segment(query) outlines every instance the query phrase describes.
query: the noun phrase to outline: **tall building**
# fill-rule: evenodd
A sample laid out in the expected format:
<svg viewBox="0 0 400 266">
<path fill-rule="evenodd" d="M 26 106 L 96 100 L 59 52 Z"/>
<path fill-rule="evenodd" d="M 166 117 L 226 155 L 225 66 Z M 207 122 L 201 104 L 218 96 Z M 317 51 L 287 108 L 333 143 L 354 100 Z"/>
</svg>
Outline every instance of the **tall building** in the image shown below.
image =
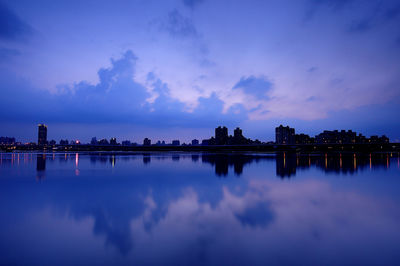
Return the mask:
<svg viewBox="0 0 400 266">
<path fill-rule="evenodd" d="M 281 125 L 278 127 L 276 127 L 275 132 L 276 140 L 276 144 L 294 144 L 296 143 L 295 136 L 295 129 L 288 126 L 285 127 Z"/>
<path fill-rule="evenodd" d="M 91 145 L 97 145 L 98 144 L 97 139 L 96 137 L 92 137 L 91 141 Z"/>
<path fill-rule="evenodd" d="M 117 145 L 117 141 L 116 138 L 111 138 L 110 141 L 110 145 Z"/>
<path fill-rule="evenodd" d="M 199 140 L 195 139 L 193 139 L 191 143 L 192 143 L 193 146 L 198 145 L 199 145 Z"/>
<path fill-rule="evenodd" d="M 173 140 L 172 143 L 173 146 L 179 146 L 180 145 L 180 141 L 178 140 Z"/>
<path fill-rule="evenodd" d="M 38 145 L 46 145 L 47 143 L 47 126 L 44 124 L 39 124 L 38 127 Z"/>
<path fill-rule="evenodd" d="M 226 145 L 228 141 L 228 130 L 225 126 L 223 127 L 219 126 L 219 127 L 215 129 L 215 136 L 216 144 L 219 145 Z"/>
<path fill-rule="evenodd" d="M 238 126 L 234 131 L 234 133 L 233 140 L 231 140 L 231 144 L 238 145 L 249 144 L 249 141 L 243 136 L 242 131 Z"/>
<path fill-rule="evenodd" d="M 151 144 L 151 140 L 147 138 L 145 138 L 143 142 L 143 145 L 146 146 L 150 146 Z"/>
</svg>

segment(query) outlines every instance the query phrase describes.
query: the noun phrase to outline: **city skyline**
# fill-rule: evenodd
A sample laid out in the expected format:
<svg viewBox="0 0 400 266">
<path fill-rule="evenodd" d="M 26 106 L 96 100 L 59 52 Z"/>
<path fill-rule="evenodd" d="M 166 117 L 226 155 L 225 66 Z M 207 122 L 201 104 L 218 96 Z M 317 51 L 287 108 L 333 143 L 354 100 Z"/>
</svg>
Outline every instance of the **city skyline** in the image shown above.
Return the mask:
<svg viewBox="0 0 400 266">
<path fill-rule="evenodd" d="M 116 136 L 109 139 L 101 138 L 97 139 L 97 136 L 92 137 L 89 143 L 76 139 L 60 139 L 59 141 L 47 138 L 48 126 L 42 123 L 37 125 L 37 142 L 30 142 L 24 143 L 13 137 L 5 136 L 0 136 L 0 144 L 5 145 L 25 144 L 43 146 L 49 145 L 50 146 L 60 145 L 65 146 L 74 145 L 111 146 L 141 146 L 172 146 L 189 145 L 196 146 L 200 145 L 205 146 L 212 145 L 263 145 L 267 144 L 290 145 L 304 145 L 311 144 L 315 145 L 326 144 L 367 144 L 390 143 L 389 138 L 385 135 L 380 136 L 376 135 L 372 135 L 369 137 L 351 130 L 332 130 L 334 131 L 325 130 L 313 137 L 303 132 L 296 132 L 295 128 L 281 125 L 275 128 L 275 140 L 265 140 L 253 139 L 245 137 L 241 128 L 237 127 L 233 129 L 233 134 L 229 134 L 229 129 L 225 126 L 219 126 L 214 129 L 215 134 L 209 138 L 199 139 L 192 135 L 192 139 L 186 143 L 178 137 L 169 141 L 164 139 L 152 140 L 151 138 L 145 137 L 142 142 L 131 141 L 131 139 L 117 140 Z"/>
<path fill-rule="evenodd" d="M 17 137 L 23 141 L 36 140 L 32 125 L 44 122 L 52 128 L 49 138 L 60 139 L 75 134 L 74 138 L 88 142 L 95 131 L 106 138 L 130 139 L 132 135 L 138 141 L 146 137 L 173 140 L 178 134 L 187 143 L 195 132 L 200 139 L 208 136 L 208 129 L 222 124 L 232 128 L 238 126 L 245 129 L 249 138 L 274 139 L 273 128 L 278 124 L 288 124 L 312 136 L 324 130 L 349 129 L 369 135 L 386 135 L 393 141 L 400 141 L 400 122 L 398 118 L 400 97 L 400 6 L 398 1 L 360 1 L 356 0 L 338 1 L 315 0 L 285 1 L 219 1 L 197 0 L 145 1 L 105 1 L 63 2 L 18 0 L 20 1 L 0 1 L 0 92 L 3 100 L 0 109 L 1 135 Z"/>
</svg>

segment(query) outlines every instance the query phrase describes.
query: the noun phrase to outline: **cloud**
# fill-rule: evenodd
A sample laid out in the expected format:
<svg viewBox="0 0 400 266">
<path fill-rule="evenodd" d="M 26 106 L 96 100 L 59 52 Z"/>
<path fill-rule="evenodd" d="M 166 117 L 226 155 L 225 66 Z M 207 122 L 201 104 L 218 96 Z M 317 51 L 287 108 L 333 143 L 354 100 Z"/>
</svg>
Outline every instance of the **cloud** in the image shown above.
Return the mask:
<svg viewBox="0 0 400 266">
<path fill-rule="evenodd" d="M 183 4 L 187 7 L 193 9 L 203 2 L 205 1 L 203 0 L 183 0 Z"/>
<path fill-rule="evenodd" d="M 134 79 L 137 58 L 132 51 L 128 50 L 119 59 L 111 59 L 111 66 L 107 68 L 102 68 L 98 71 L 99 83 L 91 84 L 85 81 L 81 81 L 71 85 L 60 86 L 58 93 L 52 94 L 47 91 L 35 89 L 25 81 L 19 79 L 10 73 L 4 73 L 0 75 L 0 83 L 1 89 L 4 94 L 4 103 L 0 107 L 0 121 L 50 122 L 93 123 L 123 123 L 149 126 L 154 128 L 163 127 L 184 126 L 191 127 L 208 126 L 212 127 L 222 122 L 234 124 L 246 118 L 245 109 L 237 106 L 224 113 L 224 103 L 214 92 L 209 96 L 199 97 L 197 107 L 190 112 L 185 103 L 171 96 L 168 84 L 164 82 L 151 72 L 147 75 L 147 81 L 145 86 Z"/>
<path fill-rule="evenodd" d="M 176 9 L 175 9 L 168 13 L 166 21 L 165 21 L 160 25 L 161 29 L 167 32 L 170 36 L 178 38 L 183 38 L 196 37 L 198 36 L 198 32 L 191 19 L 187 17 L 185 17 Z"/>
<path fill-rule="evenodd" d="M 0 39 L 5 40 L 13 40 L 11 41 L 19 40 L 33 32 L 31 26 L 26 23 L 18 17 L 15 13 L 2 3 L 0 1 Z"/>
<path fill-rule="evenodd" d="M 362 19 L 364 20 L 355 21 L 351 22 L 349 26 L 349 32 L 364 32 L 369 30 L 372 29 L 373 25 L 373 19 Z"/>
<path fill-rule="evenodd" d="M 316 67 L 311 67 L 306 71 L 310 73 L 317 71 L 319 69 Z"/>
<path fill-rule="evenodd" d="M 242 77 L 239 82 L 238 82 L 234 85 L 233 89 L 240 89 L 245 93 L 249 95 L 252 95 L 259 99 L 269 100 L 267 93 L 272 89 L 273 85 L 266 77 L 261 76 L 261 77 L 250 76 L 248 77 Z"/>
<path fill-rule="evenodd" d="M 266 226 L 273 221 L 274 217 L 274 215 L 271 209 L 269 202 L 257 202 L 254 206 L 250 206 L 241 212 L 236 214 L 236 218 L 240 221 L 243 226 L 249 226 L 254 228 L 257 227 L 264 227 Z"/>
<path fill-rule="evenodd" d="M 352 33 L 362 33 L 371 30 L 376 27 L 395 21 L 399 18 L 400 10 L 400 5 L 396 3 L 392 4 L 394 2 L 387 1 L 382 2 L 371 2 L 371 5 L 366 5 L 365 11 L 361 12 L 361 17 L 354 19 L 349 23 L 348 27 L 348 31 Z"/>
</svg>

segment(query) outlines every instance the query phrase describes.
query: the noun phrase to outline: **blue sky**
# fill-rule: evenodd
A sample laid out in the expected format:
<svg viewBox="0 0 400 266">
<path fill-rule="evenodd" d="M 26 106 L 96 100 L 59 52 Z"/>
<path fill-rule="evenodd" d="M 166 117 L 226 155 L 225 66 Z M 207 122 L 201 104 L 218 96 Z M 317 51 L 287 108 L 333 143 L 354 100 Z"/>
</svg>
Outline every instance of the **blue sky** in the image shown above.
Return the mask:
<svg viewBox="0 0 400 266">
<path fill-rule="evenodd" d="M 367 135 L 386 134 L 393 140 L 400 140 L 400 35 L 400 1 L 313 0 L 283 1 L 224 1 L 198 0 L 154 1 L 4 1 L 0 2 L 0 93 L 2 100 L 0 107 L 1 135 L 13 136 L 22 141 L 36 140 L 36 124 L 43 122 L 49 125 L 49 138 L 66 138 L 87 141 L 92 137 L 126 139 L 141 142 L 144 137 L 169 140 L 178 138 L 184 141 L 211 136 L 216 125 L 241 126 L 246 136 L 266 141 L 273 139 L 274 127 L 282 123 L 296 127 L 297 131 L 314 135 L 325 129 L 352 129 Z"/>
</svg>

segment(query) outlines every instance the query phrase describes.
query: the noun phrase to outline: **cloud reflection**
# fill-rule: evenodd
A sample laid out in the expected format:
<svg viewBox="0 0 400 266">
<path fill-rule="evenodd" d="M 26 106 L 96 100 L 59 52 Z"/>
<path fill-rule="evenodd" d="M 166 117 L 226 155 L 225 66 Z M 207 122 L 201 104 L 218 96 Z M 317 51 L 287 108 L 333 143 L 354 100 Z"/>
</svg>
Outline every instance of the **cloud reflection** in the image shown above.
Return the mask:
<svg viewBox="0 0 400 266">
<path fill-rule="evenodd" d="M 0 222 L 1 234 L 0 248 L 4 249 L 4 243 L 12 239 L 12 243 L 23 241 L 28 245 L 39 244 L 51 252 L 54 247 L 50 240 L 31 237 L 37 229 L 44 235 L 52 234 L 47 224 L 63 232 L 63 238 L 58 241 L 75 243 L 73 248 L 84 250 L 89 239 L 82 242 L 74 242 L 72 228 L 82 228 L 86 221 L 93 221 L 90 229 L 96 243 L 102 243 L 107 252 L 88 254 L 87 258 L 94 256 L 107 260 L 117 257 L 122 259 L 121 264 L 208 264 L 215 265 L 228 264 L 265 265 L 266 261 L 285 265 L 310 264 L 394 264 L 399 261 L 400 233 L 398 226 L 400 219 L 400 211 L 397 198 L 391 198 L 377 191 L 369 193 L 354 186 L 340 187 L 331 179 L 322 178 L 317 170 L 317 178 L 298 178 L 292 182 L 275 178 L 266 178 L 265 174 L 274 169 L 272 158 L 226 155 L 217 158 L 207 155 L 178 155 L 170 156 L 145 154 L 121 156 L 106 153 L 99 156 L 79 155 L 79 164 L 75 166 L 76 154 L 38 157 L 38 170 L 43 171 L 43 157 L 47 161 L 46 180 L 39 184 L 21 180 L 2 178 L 0 200 L 10 203 L 0 206 L 0 210 L 11 214 Z M 246 165 L 242 178 L 210 178 L 210 165 L 216 168 L 234 167 Z M 294 160 L 286 154 L 284 165 L 290 164 L 301 165 L 302 160 L 323 166 L 336 165 L 331 157 L 299 158 Z M 61 170 L 54 177 L 54 163 L 62 168 L 69 159 L 71 172 L 64 175 Z M 12 253 L 19 249 L 10 244 L 7 250 Z M 81 174 L 74 177 L 74 167 L 79 167 Z M 32 223 L 33 218 L 40 220 L 41 228 Z M 6 164 L 1 164 L 2 169 L 15 169 Z M 366 160 L 368 167 L 369 159 L 359 159 L 359 166 Z M 53 218 L 44 215 L 50 208 Z M 101 170 L 101 172 L 88 172 L 87 165 L 93 171 Z M 281 255 L 289 250 L 291 256 Z M 144 162 L 144 158 L 151 158 L 150 162 Z M 166 164 L 174 167 L 158 167 Z M 185 173 L 185 167 L 191 170 Z M 3 228 L 15 228 L 8 231 Z M 3 162 L 9 159 L 2 157 Z"/>
</svg>

